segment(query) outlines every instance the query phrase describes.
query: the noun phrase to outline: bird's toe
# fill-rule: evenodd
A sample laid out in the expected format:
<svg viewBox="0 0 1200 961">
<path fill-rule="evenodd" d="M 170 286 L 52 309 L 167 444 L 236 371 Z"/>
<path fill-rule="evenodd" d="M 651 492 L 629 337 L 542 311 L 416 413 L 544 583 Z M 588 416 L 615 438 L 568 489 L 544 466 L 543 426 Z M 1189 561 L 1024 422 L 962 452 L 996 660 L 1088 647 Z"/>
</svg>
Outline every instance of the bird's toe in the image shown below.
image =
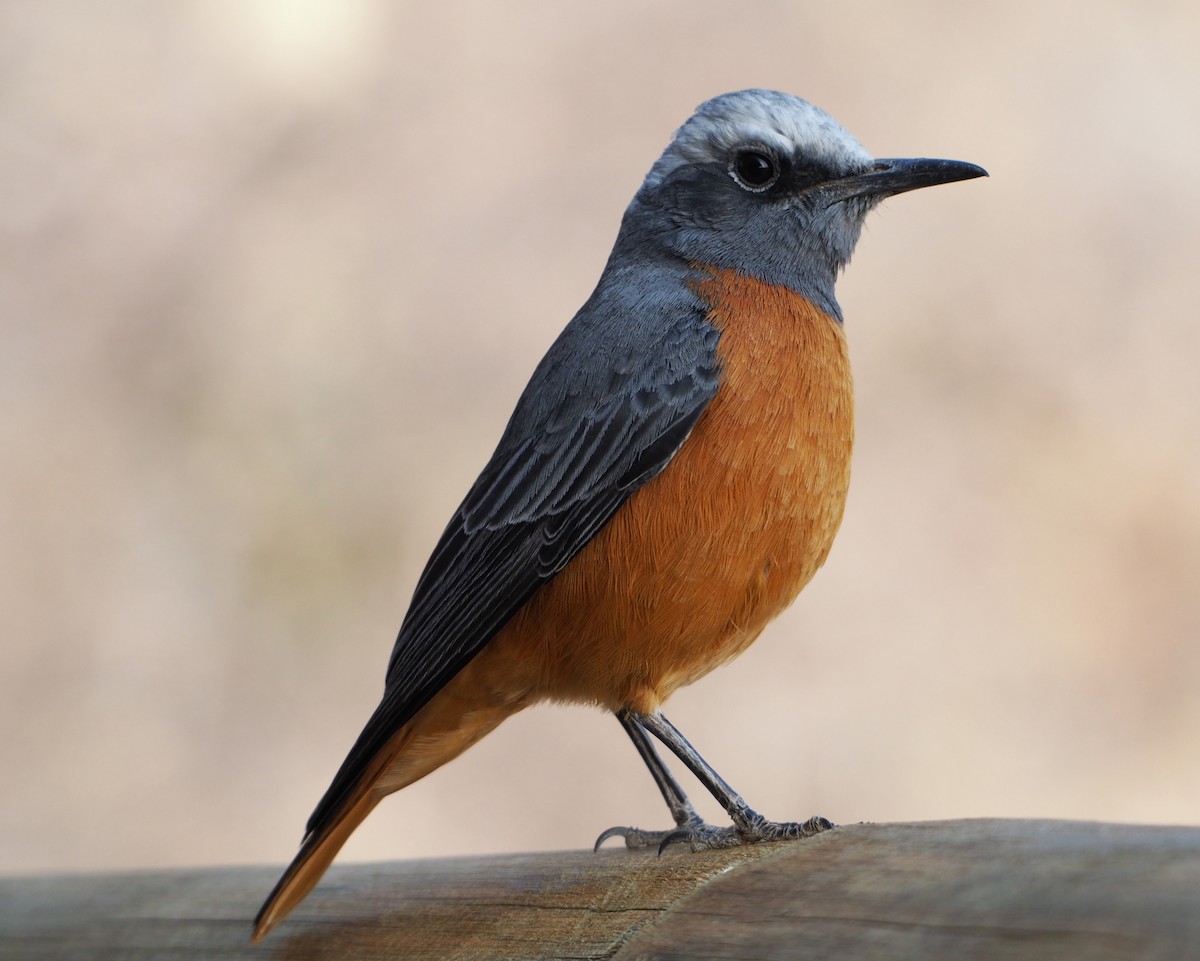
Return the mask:
<svg viewBox="0 0 1200 961">
<path fill-rule="evenodd" d="M 724 827 L 716 827 L 703 822 L 696 825 L 685 825 L 666 833 L 659 842 L 659 853 L 676 844 L 686 844 L 692 851 L 715 850 L 751 844 L 807 838 L 836 826 L 826 818 L 815 816 L 804 822 L 773 822 L 759 816 L 743 824 Z"/>
<path fill-rule="evenodd" d="M 615 837 L 622 837 L 627 848 L 632 850 L 655 849 L 660 853 L 677 840 L 682 840 L 690 837 L 692 833 L 717 830 L 693 813 L 694 814 L 668 830 L 648 831 L 633 827 L 621 826 L 611 827 L 600 834 L 595 843 L 593 850 L 597 851 L 608 840 Z"/>
</svg>

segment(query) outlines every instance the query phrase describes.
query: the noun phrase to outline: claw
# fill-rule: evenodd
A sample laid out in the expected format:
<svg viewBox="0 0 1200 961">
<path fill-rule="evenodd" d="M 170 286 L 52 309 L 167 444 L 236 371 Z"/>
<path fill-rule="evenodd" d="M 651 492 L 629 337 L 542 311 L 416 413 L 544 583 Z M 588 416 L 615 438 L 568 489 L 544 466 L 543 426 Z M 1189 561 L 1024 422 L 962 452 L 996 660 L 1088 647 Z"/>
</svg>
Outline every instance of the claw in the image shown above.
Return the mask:
<svg viewBox="0 0 1200 961">
<path fill-rule="evenodd" d="M 676 843 L 691 839 L 696 832 L 694 828 L 680 828 L 673 831 L 666 832 L 658 847 L 657 853 L 660 857 L 667 848 Z"/>
<path fill-rule="evenodd" d="M 605 830 L 599 835 L 594 844 L 593 849 L 593 853 L 598 852 L 600 848 L 605 842 L 611 838 L 619 836 L 623 838 L 626 842 L 626 846 L 630 847 L 629 841 L 631 835 L 640 833 L 637 829 L 630 827 L 615 826 Z"/>
<path fill-rule="evenodd" d="M 693 812 L 674 828 L 658 831 L 646 831 L 638 828 L 622 826 L 612 827 L 601 833 L 594 844 L 593 851 L 598 851 L 602 844 L 613 837 L 622 837 L 628 850 L 640 850 L 655 847 L 660 855 L 670 844 L 691 838 L 695 833 L 707 830 L 715 830 Z"/>
</svg>

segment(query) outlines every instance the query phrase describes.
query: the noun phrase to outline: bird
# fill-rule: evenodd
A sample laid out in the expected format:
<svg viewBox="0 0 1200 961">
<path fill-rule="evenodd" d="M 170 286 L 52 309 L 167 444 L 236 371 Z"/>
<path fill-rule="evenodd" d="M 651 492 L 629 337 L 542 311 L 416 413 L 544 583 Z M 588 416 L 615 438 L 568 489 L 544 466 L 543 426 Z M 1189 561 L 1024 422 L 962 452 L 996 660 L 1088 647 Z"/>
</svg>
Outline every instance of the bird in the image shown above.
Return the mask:
<svg viewBox="0 0 1200 961">
<path fill-rule="evenodd" d="M 759 814 L 711 767 L 660 710 L 669 696 L 745 650 L 823 566 L 841 521 L 848 489 L 854 428 L 852 379 L 835 280 L 849 262 L 866 215 L 887 196 L 988 175 L 977 164 L 939 159 L 876 159 L 827 112 L 791 94 L 751 88 L 704 101 L 675 133 L 628 206 L 595 290 L 538 363 L 493 452 L 442 533 L 417 583 L 388 662 L 382 698 L 310 818 L 299 850 L 256 916 L 251 940 L 259 941 L 311 891 L 353 831 L 384 797 L 435 771 L 522 709 L 545 701 L 591 705 L 614 713 L 651 773 L 675 823 L 666 830 L 611 827 L 595 843 L 619 836 L 631 848 L 682 846 L 698 850 L 807 837 L 833 826 L 826 818 L 776 823 Z M 657 739 L 719 801 L 731 824 L 715 826 L 701 819 L 654 744 Z"/>
</svg>

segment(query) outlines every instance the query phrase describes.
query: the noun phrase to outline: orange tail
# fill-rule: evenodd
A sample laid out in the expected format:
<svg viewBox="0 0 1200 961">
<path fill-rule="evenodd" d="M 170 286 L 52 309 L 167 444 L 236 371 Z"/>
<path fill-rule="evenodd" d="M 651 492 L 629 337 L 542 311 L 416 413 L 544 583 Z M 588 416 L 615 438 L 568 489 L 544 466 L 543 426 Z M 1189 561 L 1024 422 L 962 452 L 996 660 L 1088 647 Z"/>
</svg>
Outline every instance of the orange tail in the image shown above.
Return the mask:
<svg viewBox="0 0 1200 961">
<path fill-rule="evenodd" d="M 381 745 L 371 749 L 365 760 L 359 758 L 361 745 L 370 745 L 383 705 L 372 718 L 308 824 L 317 826 L 304 840 L 299 851 L 256 916 L 251 942 L 258 942 L 314 888 L 348 838 L 384 796 L 413 783 L 454 758 L 528 703 L 528 698 L 515 697 L 496 703 L 492 688 L 481 684 L 477 674 L 487 677 L 495 671 L 486 652 L 453 679 L 410 720 Z M 501 659 L 511 655 L 501 650 Z M 342 785 L 348 786 L 343 798 Z"/>
<path fill-rule="evenodd" d="M 367 788 L 351 796 L 343 809 L 326 828 L 305 838 L 300 850 L 264 903 L 256 918 L 251 940 L 253 944 L 261 941 L 271 929 L 286 917 L 313 889 L 351 834 L 373 809 L 382 797 Z"/>
</svg>

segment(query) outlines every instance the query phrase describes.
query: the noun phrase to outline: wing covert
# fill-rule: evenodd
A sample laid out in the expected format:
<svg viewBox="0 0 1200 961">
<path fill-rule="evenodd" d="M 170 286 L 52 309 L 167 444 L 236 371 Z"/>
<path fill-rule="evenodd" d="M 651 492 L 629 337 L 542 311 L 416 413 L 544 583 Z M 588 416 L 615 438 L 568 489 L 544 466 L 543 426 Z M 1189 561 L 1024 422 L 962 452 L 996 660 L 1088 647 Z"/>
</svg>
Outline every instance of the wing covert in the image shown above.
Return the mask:
<svg viewBox="0 0 1200 961">
<path fill-rule="evenodd" d="M 389 661 L 383 698 L 308 823 L 308 832 L 318 831 L 387 740 L 495 636 L 537 589 L 565 567 L 636 489 L 663 470 L 687 437 L 718 388 L 717 331 L 706 322 L 707 307 L 695 300 L 642 326 L 596 303 L 604 284 L 554 344 L 531 379 L 496 450 L 446 527 L 421 575 Z"/>
</svg>

